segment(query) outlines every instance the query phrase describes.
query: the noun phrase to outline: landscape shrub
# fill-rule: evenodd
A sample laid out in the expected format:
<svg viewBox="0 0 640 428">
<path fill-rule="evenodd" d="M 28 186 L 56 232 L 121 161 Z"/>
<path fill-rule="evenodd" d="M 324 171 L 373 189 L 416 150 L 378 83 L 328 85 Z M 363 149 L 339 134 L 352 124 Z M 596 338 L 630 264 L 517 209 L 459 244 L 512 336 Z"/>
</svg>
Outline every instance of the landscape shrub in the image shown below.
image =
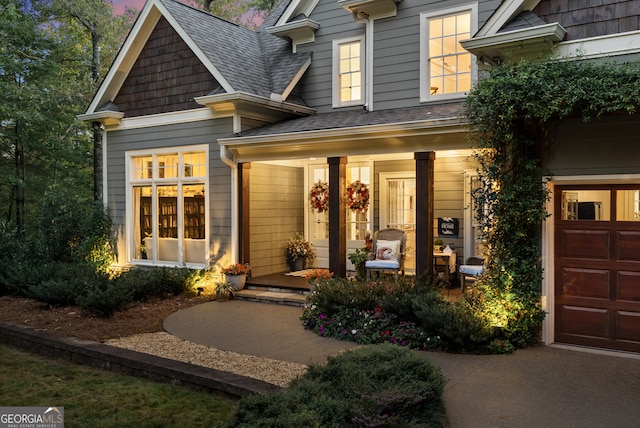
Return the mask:
<svg viewBox="0 0 640 428">
<path fill-rule="evenodd" d="M 45 266 L 48 273 L 46 278 L 42 278 L 36 283 L 29 286 L 23 294 L 28 297 L 56 306 L 70 305 L 76 303 L 76 299 L 80 296 L 85 295 L 95 287 L 100 285 L 105 286 L 109 279 L 107 275 L 97 272 L 90 266 L 86 264 L 49 263 Z"/>
<path fill-rule="evenodd" d="M 34 240 L 38 250 L 34 256 L 41 262 L 55 261 L 69 263 L 74 261 L 74 252 L 85 236 L 86 231 L 83 225 L 87 219 L 92 217 L 92 204 L 72 194 L 68 194 L 65 189 L 53 188 L 46 191 L 42 199 L 36 216 L 35 233 L 29 239 Z"/>
<path fill-rule="evenodd" d="M 197 278 L 202 275 L 201 271 L 184 267 L 180 268 L 159 267 L 157 268 L 140 268 L 134 269 L 124 272 L 114 279 L 114 282 L 131 291 L 133 300 L 142 301 L 152 297 L 157 297 L 164 296 L 168 294 L 175 295 L 191 290 Z"/>
<path fill-rule="evenodd" d="M 36 283 L 31 278 L 31 271 L 27 268 L 29 259 L 25 256 L 29 254 L 28 242 L 10 221 L 0 220 L 0 294 L 18 293 L 32 283 Z"/>
<path fill-rule="evenodd" d="M 385 296 L 392 295 L 401 295 L 414 286 L 412 282 L 403 278 L 398 281 L 387 281 L 383 280 L 375 281 L 337 278 L 323 281 L 314 288 L 307 300 L 309 305 L 315 307 L 318 312 L 327 315 L 332 315 L 340 311 L 344 308 L 352 308 L 362 310 L 374 310 Z"/>
<path fill-rule="evenodd" d="M 362 427 L 381 427 L 386 426 L 409 427 L 446 427 L 447 419 L 442 397 L 445 381 L 439 368 L 424 358 L 406 349 L 386 344 L 367 346 L 328 358 L 327 364 L 322 366 L 312 366 L 301 378 L 294 380 L 286 390 L 272 394 L 250 396 L 241 400 L 234 418 L 227 423 L 227 427 Z"/>
<path fill-rule="evenodd" d="M 107 317 L 118 311 L 126 309 L 134 299 L 132 291 L 126 287 L 126 284 L 115 281 L 111 281 L 106 284 L 102 284 L 91 287 L 86 294 L 77 296 L 76 303 L 84 309 L 101 317 Z"/>
<path fill-rule="evenodd" d="M 337 280 L 335 285 L 328 281 L 309 295 L 301 319 L 305 327 L 324 337 L 331 337 L 363 344 L 390 343 L 406 347 L 429 350 L 444 350 L 452 352 L 491 352 L 498 348 L 490 347 L 491 340 L 495 338 L 495 330 L 488 327 L 488 323 L 474 312 L 465 300 L 453 303 L 443 297 L 438 282 L 428 278 L 419 280 L 414 284 L 408 278 L 397 284 L 390 282 L 348 282 Z M 358 298 L 359 293 L 365 295 L 365 299 Z M 513 349 L 506 347 L 501 349 Z"/>
<path fill-rule="evenodd" d="M 87 263 L 89 266 L 93 267 L 96 272 L 107 273 L 115 258 L 114 248 L 115 246 L 110 237 L 112 225 L 112 221 L 105 208 L 101 202 L 95 202 L 88 216 L 81 222 L 81 234 L 77 239 L 78 243 L 72 247 L 72 252 L 73 260 Z"/>
</svg>

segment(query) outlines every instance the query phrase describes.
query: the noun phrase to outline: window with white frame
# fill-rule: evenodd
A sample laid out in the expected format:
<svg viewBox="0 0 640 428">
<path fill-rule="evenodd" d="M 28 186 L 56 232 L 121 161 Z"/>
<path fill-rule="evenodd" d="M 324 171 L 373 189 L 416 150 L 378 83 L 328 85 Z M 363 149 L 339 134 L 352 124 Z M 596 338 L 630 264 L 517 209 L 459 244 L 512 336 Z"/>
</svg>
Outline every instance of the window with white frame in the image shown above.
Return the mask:
<svg viewBox="0 0 640 428">
<path fill-rule="evenodd" d="M 130 232 L 128 238 L 131 248 L 131 260 L 146 263 L 166 263 L 205 264 L 207 256 L 206 245 L 206 231 L 207 147 L 193 147 L 176 150 L 162 150 L 128 154 L 129 166 L 128 178 L 130 189 L 129 201 L 127 205 Z"/>
<path fill-rule="evenodd" d="M 460 41 L 470 39 L 477 29 L 477 7 L 475 3 L 450 9 L 433 12 L 426 12 L 421 14 L 421 73 L 420 94 L 421 102 L 436 99 L 463 97 L 470 89 L 475 77 L 475 66 L 472 55 L 461 46 Z"/>
<path fill-rule="evenodd" d="M 333 106 L 338 107 L 364 104 L 364 82 L 365 78 L 364 73 L 365 68 L 364 55 L 364 35 L 359 37 L 333 41 Z"/>
</svg>

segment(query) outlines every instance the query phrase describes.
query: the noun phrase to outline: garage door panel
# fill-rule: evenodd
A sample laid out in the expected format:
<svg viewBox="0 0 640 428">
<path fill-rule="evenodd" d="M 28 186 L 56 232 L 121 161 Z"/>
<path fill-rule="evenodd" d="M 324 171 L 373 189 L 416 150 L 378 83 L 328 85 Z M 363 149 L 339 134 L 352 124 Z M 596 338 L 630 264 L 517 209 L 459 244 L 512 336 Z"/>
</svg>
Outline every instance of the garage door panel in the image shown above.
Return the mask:
<svg viewBox="0 0 640 428">
<path fill-rule="evenodd" d="M 564 229 L 562 232 L 561 244 L 563 257 L 577 259 L 602 260 L 604 261 L 609 260 L 610 248 L 610 232 L 605 230 Z"/>
<path fill-rule="evenodd" d="M 617 340 L 622 340 L 636 342 L 640 343 L 640 313 L 636 312 L 618 311 L 616 315 L 617 335 Z"/>
<path fill-rule="evenodd" d="M 640 232 L 636 231 L 619 231 L 617 233 L 617 258 L 619 261 L 636 262 L 640 262 Z"/>
<path fill-rule="evenodd" d="M 595 299 L 610 299 L 610 274 L 608 270 L 602 270 L 579 268 L 564 268 L 562 271 L 562 288 L 564 296 L 592 298 Z"/>
<path fill-rule="evenodd" d="M 608 184 L 601 183 L 594 185 L 560 185 L 554 188 L 554 256 L 555 340 L 559 342 L 640 353 L 640 183 L 630 183 Z M 592 207 L 596 210 L 589 216 L 583 216 L 580 211 L 581 205 Z"/>
<path fill-rule="evenodd" d="M 609 338 L 609 311 L 605 309 L 571 306 L 563 306 L 561 310 L 561 326 L 563 334 L 586 336 L 598 338 Z"/>
<path fill-rule="evenodd" d="M 618 277 L 617 282 L 618 288 L 617 292 L 618 300 L 623 301 L 637 302 L 640 303 L 640 272 L 619 271 L 617 275 Z"/>
</svg>

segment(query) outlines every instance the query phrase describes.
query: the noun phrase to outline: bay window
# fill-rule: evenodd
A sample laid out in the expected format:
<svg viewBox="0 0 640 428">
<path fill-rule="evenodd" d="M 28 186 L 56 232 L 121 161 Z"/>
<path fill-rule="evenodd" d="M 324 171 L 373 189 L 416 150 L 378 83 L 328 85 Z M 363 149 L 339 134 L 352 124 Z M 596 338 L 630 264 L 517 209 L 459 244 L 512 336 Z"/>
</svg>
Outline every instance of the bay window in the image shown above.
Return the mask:
<svg viewBox="0 0 640 428">
<path fill-rule="evenodd" d="M 207 149 L 202 147 L 197 147 L 137 154 L 129 154 L 129 173 L 130 202 L 128 206 L 130 257 L 133 261 L 145 264 L 205 264 L 208 256 L 206 243 L 207 219 L 206 198 L 207 180 Z"/>
</svg>

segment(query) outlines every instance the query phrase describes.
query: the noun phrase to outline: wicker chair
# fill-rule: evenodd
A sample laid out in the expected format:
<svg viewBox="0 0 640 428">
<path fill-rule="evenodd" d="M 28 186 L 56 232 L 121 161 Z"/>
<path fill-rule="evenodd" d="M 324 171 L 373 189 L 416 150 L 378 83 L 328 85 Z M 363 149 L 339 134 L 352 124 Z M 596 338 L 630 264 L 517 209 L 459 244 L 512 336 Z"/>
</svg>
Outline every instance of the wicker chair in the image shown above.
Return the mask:
<svg viewBox="0 0 640 428">
<path fill-rule="evenodd" d="M 372 271 L 384 272 L 385 271 L 392 271 L 397 279 L 399 271 L 404 275 L 404 261 L 406 241 L 406 235 L 404 231 L 397 229 L 390 228 L 376 231 L 372 242 L 374 251 L 372 260 L 367 260 L 365 263 L 365 268 L 367 277 L 371 276 Z M 400 243 L 395 259 L 381 259 L 376 257 L 376 253 L 378 250 L 377 245 L 378 241 L 399 241 Z"/>
<path fill-rule="evenodd" d="M 465 291 L 467 281 L 475 282 L 478 276 L 483 272 L 484 268 L 484 260 L 479 257 L 472 256 L 468 258 L 465 265 L 461 265 L 458 270 L 459 274 L 459 280 L 461 287 L 461 292 L 464 293 Z"/>
</svg>

